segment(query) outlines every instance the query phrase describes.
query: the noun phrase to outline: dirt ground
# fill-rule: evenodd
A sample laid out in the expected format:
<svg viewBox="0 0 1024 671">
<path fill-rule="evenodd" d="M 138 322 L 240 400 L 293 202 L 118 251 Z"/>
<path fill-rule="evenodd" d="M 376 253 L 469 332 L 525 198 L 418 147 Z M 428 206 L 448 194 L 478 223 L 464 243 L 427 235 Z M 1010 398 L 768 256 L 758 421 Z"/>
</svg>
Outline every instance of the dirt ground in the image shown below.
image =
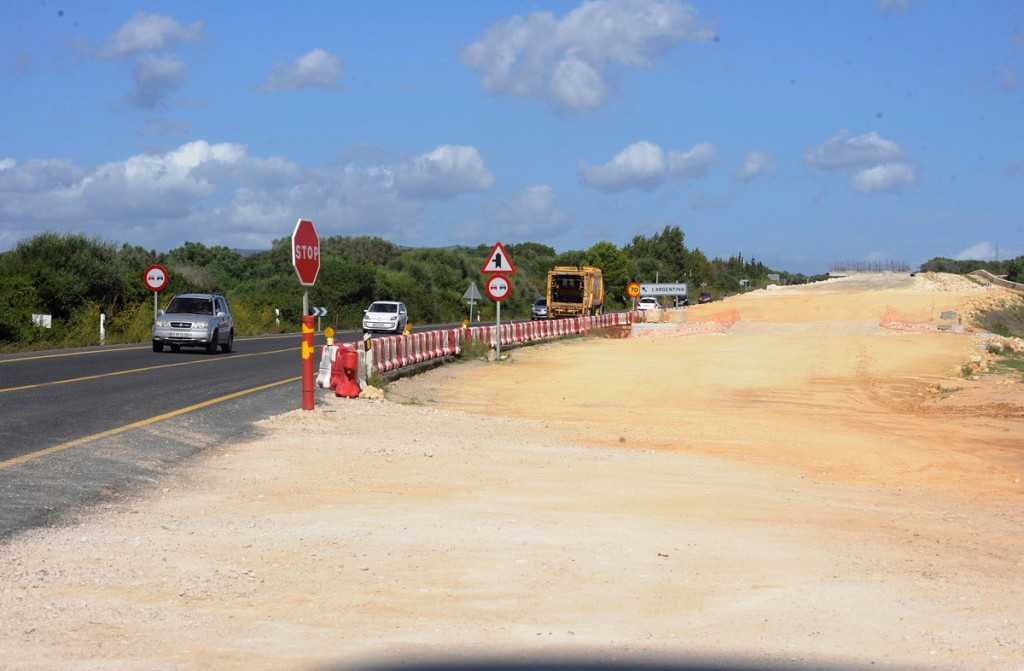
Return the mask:
<svg viewBox="0 0 1024 671">
<path fill-rule="evenodd" d="M 877 325 L 887 306 L 908 315 L 967 314 L 1002 293 L 947 276 L 872 276 L 754 293 L 688 309 L 688 322 L 729 308 L 742 318 L 725 334 L 694 337 L 590 338 L 512 349 L 508 361 L 452 364 L 391 384 L 387 400 L 320 398 L 315 412 L 297 411 L 263 422 L 258 440 L 210 450 L 139 497 L 103 506 L 74 527 L 33 531 L 0 547 L 0 669 L 293 669 L 406 668 L 414 661 L 488 660 L 506 668 L 541 659 L 593 664 L 662 664 L 662 668 L 849 668 L 1024 669 L 1024 389 L 1018 372 L 963 379 L 959 366 L 982 353 L 978 335 L 899 333 Z"/>
</svg>

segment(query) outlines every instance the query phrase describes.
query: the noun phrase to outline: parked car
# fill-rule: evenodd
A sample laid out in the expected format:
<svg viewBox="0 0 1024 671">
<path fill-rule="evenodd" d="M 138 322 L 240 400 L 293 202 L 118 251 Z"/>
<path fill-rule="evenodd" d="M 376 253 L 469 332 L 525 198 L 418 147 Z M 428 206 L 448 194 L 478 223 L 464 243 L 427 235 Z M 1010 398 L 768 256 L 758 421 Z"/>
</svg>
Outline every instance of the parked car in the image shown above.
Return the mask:
<svg viewBox="0 0 1024 671">
<path fill-rule="evenodd" d="M 406 307 L 403 302 L 391 301 L 375 301 L 365 310 L 362 325 L 363 331 L 367 333 L 379 332 L 397 335 L 403 333 L 408 323 L 408 317 Z"/>
<path fill-rule="evenodd" d="M 535 300 L 531 309 L 531 315 L 532 319 L 546 319 L 548 315 L 547 299 L 543 297 L 540 297 Z"/>
<path fill-rule="evenodd" d="M 699 298 L 699 303 L 701 304 L 708 303 L 712 302 L 712 294 L 709 292 L 701 292 Z"/>
<path fill-rule="evenodd" d="M 645 311 L 649 309 L 663 309 L 657 298 L 649 296 L 639 298 L 636 309 L 640 311 Z"/>
<path fill-rule="evenodd" d="M 165 346 L 169 346 L 172 352 L 178 352 L 181 347 L 202 347 L 209 353 L 215 352 L 218 346 L 225 354 L 232 351 L 234 334 L 232 317 L 225 298 L 220 294 L 208 294 L 191 293 L 175 295 L 170 301 L 165 309 L 159 312 L 152 329 L 152 346 L 154 352 L 162 352 Z"/>
</svg>

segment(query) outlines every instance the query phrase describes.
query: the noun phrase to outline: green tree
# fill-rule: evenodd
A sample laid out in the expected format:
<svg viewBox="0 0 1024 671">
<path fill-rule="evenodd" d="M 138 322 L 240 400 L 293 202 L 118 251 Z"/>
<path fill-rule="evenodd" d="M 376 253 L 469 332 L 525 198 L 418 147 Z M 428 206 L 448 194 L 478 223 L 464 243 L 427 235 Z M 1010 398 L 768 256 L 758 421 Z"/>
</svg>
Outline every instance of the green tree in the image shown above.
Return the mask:
<svg viewBox="0 0 1024 671">
<path fill-rule="evenodd" d="M 589 248 L 586 253 L 587 264 L 601 269 L 605 288 L 605 307 L 619 306 L 625 301 L 626 287 L 631 280 L 628 260 L 624 252 L 610 242 L 600 241 Z"/>
<path fill-rule="evenodd" d="M 51 314 L 56 319 L 66 319 L 82 305 L 90 301 L 104 307 L 121 304 L 125 295 L 129 293 L 118 254 L 112 244 L 81 235 L 60 235 L 44 232 L 18 244 L 15 249 L 3 256 L 0 265 L 0 275 L 9 273 L 27 278 L 34 288 L 34 311 Z"/>
<path fill-rule="evenodd" d="M 1013 282 L 1024 283 L 1024 256 L 1020 256 L 1007 262 L 1006 279 Z"/>
</svg>

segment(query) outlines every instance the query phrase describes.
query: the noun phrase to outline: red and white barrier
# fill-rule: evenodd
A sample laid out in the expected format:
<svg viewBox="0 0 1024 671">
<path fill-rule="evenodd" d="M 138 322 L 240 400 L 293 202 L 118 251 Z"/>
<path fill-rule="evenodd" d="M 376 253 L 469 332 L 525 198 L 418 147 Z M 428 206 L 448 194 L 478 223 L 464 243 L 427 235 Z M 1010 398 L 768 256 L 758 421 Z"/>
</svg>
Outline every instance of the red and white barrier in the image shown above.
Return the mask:
<svg viewBox="0 0 1024 671">
<path fill-rule="evenodd" d="M 366 353 L 369 358 L 369 369 L 384 373 L 432 360 L 461 354 L 462 342 L 483 342 L 492 350 L 500 340 L 502 348 L 538 341 L 578 334 L 587 334 L 589 330 L 631 324 L 635 317 L 634 313 L 613 313 L 602 315 L 506 324 L 500 326 L 474 327 L 438 330 L 405 335 L 380 337 L 373 340 L 370 351 Z M 362 348 L 362 342 L 353 344 L 358 350 Z M 332 359 L 333 352 L 326 352 L 328 359 Z"/>
</svg>

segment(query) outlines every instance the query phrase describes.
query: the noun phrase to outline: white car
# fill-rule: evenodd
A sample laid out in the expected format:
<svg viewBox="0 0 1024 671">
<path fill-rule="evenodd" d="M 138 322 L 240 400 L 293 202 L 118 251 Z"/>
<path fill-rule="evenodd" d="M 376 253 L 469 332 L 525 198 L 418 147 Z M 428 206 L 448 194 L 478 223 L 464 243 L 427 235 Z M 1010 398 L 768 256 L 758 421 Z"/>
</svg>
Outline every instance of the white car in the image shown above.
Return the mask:
<svg viewBox="0 0 1024 671">
<path fill-rule="evenodd" d="M 408 323 L 408 317 L 406 307 L 403 302 L 391 301 L 375 301 L 364 312 L 362 323 L 362 328 L 365 333 L 381 332 L 397 335 L 403 333 Z"/>
<path fill-rule="evenodd" d="M 636 308 L 639 311 L 645 311 L 649 309 L 663 309 L 657 298 L 649 296 L 646 297 L 641 297 L 638 302 Z"/>
</svg>

